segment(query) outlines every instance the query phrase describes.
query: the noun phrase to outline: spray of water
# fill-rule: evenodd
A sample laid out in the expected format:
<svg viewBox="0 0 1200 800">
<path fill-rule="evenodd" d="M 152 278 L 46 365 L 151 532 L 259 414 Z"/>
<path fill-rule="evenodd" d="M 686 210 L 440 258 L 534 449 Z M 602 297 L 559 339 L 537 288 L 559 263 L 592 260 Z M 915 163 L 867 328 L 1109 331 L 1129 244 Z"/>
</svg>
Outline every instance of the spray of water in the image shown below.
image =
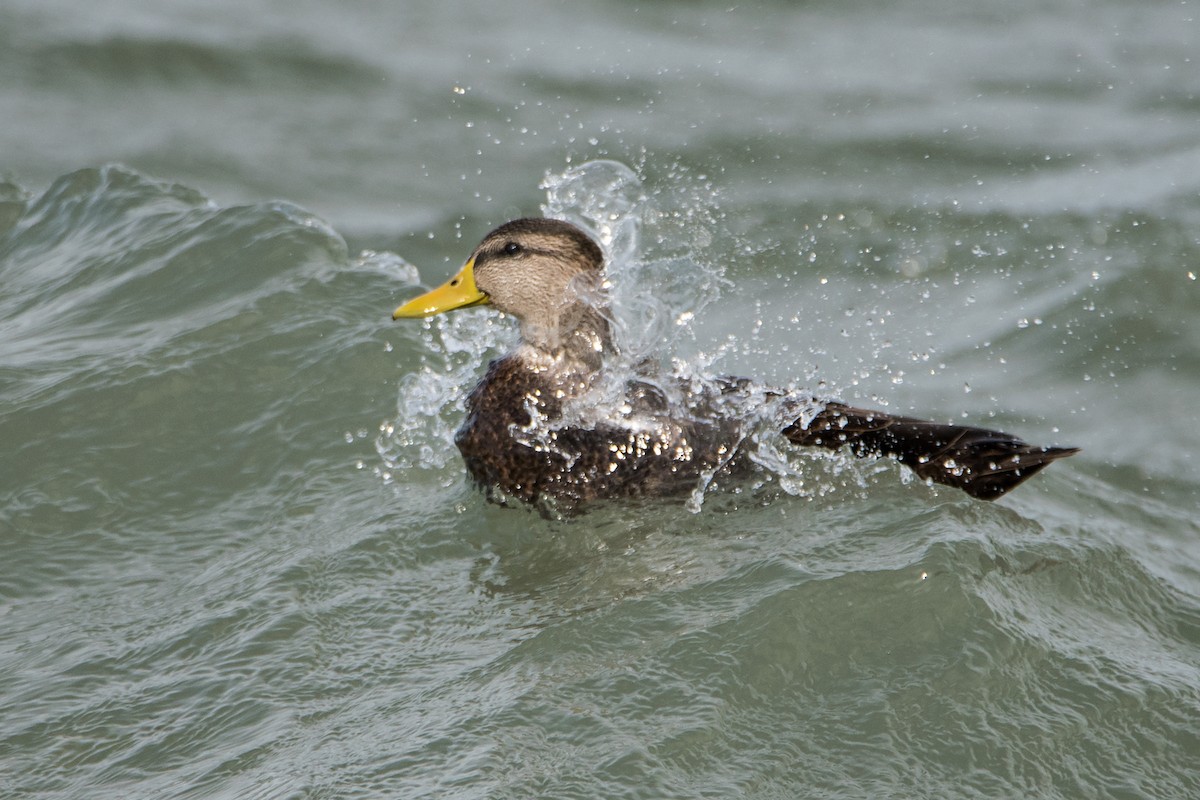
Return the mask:
<svg viewBox="0 0 1200 800">
<path fill-rule="evenodd" d="M 694 320 L 718 300 L 727 283 L 722 262 L 706 252 L 721 233 L 715 191 L 704 180 L 677 173 L 667 194 L 649 194 L 633 169 L 614 161 L 591 161 L 545 177 L 543 215 L 568 221 L 587 231 L 603 248 L 607 260 L 602 312 L 610 319 L 618 352 L 586 395 L 566 404 L 562 420 L 551 421 L 534 414 L 531 426 L 513 434 L 541 447 L 552 446 L 556 427 L 610 422 L 643 434 L 651 447 L 655 436 L 666 436 L 670 420 L 704 412 L 743 421 L 728 458 L 745 458 L 759 467 L 758 483 L 773 482 L 790 494 L 816 496 L 826 491 L 804 475 L 813 458 L 838 461 L 836 456 L 787 452 L 778 435 L 781 428 L 820 409 L 808 393 L 794 387 L 770 391 L 745 382 L 735 389 L 717 373 L 717 364 L 736 360 L 738 343 L 733 339 L 705 353 L 684 346 L 695 342 Z M 480 376 L 485 360 L 515 344 L 515 325 L 494 315 L 448 314 L 425 321 L 430 340 L 419 370 L 401 380 L 396 419 L 382 423 L 376 446 L 386 466 L 385 477 L 406 468 L 442 469 L 454 458 L 453 433 L 461 419 L 463 399 Z M 722 480 L 722 464 L 699 476 L 687 504 L 695 512 Z M 660 401 L 649 411 L 630 394 L 631 378 Z"/>
</svg>

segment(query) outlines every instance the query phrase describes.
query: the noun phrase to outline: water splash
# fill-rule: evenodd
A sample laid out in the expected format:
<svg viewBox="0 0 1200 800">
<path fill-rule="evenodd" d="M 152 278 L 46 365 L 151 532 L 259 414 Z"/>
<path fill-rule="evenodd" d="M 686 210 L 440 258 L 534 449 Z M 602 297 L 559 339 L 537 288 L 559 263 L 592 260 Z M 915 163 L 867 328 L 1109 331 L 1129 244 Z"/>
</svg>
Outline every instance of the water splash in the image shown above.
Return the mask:
<svg viewBox="0 0 1200 800">
<path fill-rule="evenodd" d="M 599 160 L 585 163 L 558 174 L 547 174 L 540 185 L 548 194 L 542 209 L 544 216 L 566 220 L 588 231 L 602 246 L 610 265 L 620 265 L 635 260 L 638 251 L 640 226 L 638 211 L 647 201 L 639 177 L 630 167 L 615 161 Z"/>
<path fill-rule="evenodd" d="M 713 415 L 742 421 L 725 461 L 700 473 L 685 506 L 698 513 L 708 495 L 729 481 L 724 469 L 736 458 L 750 461 L 792 495 L 816 497 L 833 490 L 832 482 L 813 479 L 811 467 L 815 459 L 839 473 L 853 460 L 836 453 L 799 453 L 782 445 L 779 432 L 794 421 L 813 417 L 822 407 L 808 390 L 792 385 L 772 390 L 747 384 L 741 391 L 714 395 L 713 385 L 726 380 L 719 366 L 737 362 L 742 343 L 732 338 L 707 352 L 689 346 L 695 343 L 694 323 L 708 307 L 717 303 L 727 284 L 724 261 L 707 252 L 714 241 L 730 237 L 716 209 L 717 193 L 704 176 L 692 176 L 682 169 L 670 170 L 672 181 L 667 189 L 649 192 L 631 169 L 616 162 L 598 160 L 549 176 L 542 182 L 548 193 L 545 213 L 583 226 L 606 247 L 608 307 L 620 352 L 590 392 L 566 405 L 562 424 L 594 424 L 597 419 L 640 430 L 651 430 L 662 420 L 640 418 L 627 393 L 630 378 L 649 383 L 667 399 L 669 417 L 686 418 L 702 405 Z"/>
<path fill-rule="evenodd" d="M 688 246 L 689 236 L 681 234 L 671 239 L 658 238 L 656 248 L 643 249 L 640 234 L 645 220 L 673 216 L 657 207 L 633 169 L 614 161 L 592 161 L 544 177 L 541 186 L 546 192 L 543 214 L 578 224 L 602 245 L 606 258 L 606 297 L 621 355 L 606 374 L 612 378 L 596 388 L 591 400 L 618 414 L 626 380 L 649 360 L 669 366 L 674 350 L 663 346 L 689 333 L 691 316 L 680 316 L 679 308 L 698 309 L 715 300 L 722 283 L 719 270 L 680 255 Z M 375 446 L 385 464 L 384 479 L 390 479 L 389 471 L 408 468 L 443 469 L 457 457 L 452 434 L 461 420 L 463 401 L 489 357 L 516 343 L 516 333 L 511 321 L 493 316 L 446 314 L 423 322 L 433 342 L 421 355 L 421 367 L 401 380 L 395 419 L 382 421 Z M 389 261 L 380 265 L 408 282 L 414 282 L 415 275 Z M 712 231 L 699 232 L 699 223 L 690 231 L 692 241 L 712 241 Z M 688 212 L 697 221 L 708 220 L 706 215 Z M 381 254 L 363 254 L 379 261 Z"/>
<path fill-rule="evenodd" d="M 798 419 L 815 414 L 820 407 L 808 392 L 794 387 L 770 391 L 748 383 L 730 392 L 715 364 L 737 359 L 737 343 L 731 340 L 709 352 L 685 352 L 695 338 L 693 323 L 708 306 L 717 302 L 726 283 L 723 262 L 707 253 L 711 244 L 729 235 L 721 229 L 715 191 L 704 180 L 676 171 L 668 191 L 648 192 L 635 170 L 614 161 L 593 161 L 545 176 L 543 214 L 579 225 L 601 244 L 607 260 L 602 312 L 610 319 L 618 351 L 585 395 L 567 401 L 560 420 L 547 420 L 534 413 L 531 425 L 513 434 L 544 447 L 553 447 L 557 428 L 574 425 L 594 427 L 599 421 L 621 426 L 650 441 L 669 441 L 672 421 L 699 414 L 739 421 L 723 460 L 699 473 L 685 507 L 700 512 L 706 497 L 729 479 L 726 468 L 735 458 L 768 473 L 791 495 L 820 496 L 825 490 L 805 478 L 806 465 L 814 459 L 789 452 L 779 443 L 779 430 Z M 443 469 L 457 458 L 453 433 L 462 418 L 462 404 L 488 357 L 516 343 L 515 325 L 499 316 L 451 315 L 434 317 L 424 322 L 433 342 L 421 356 L 420 369 L 401 380 L 396 419 L 383 422 L 375 445 L 389 470 L 405 468 Z M 658 406 L 649 410 L 629 393 L 632 379 L 661 399 Z"/>
<path fill-rule="evenodd" d="M 381 422 L 374 446 L 387 467 L 381 474 L 386 481 L 391 479 L 390 471 L 410 468 L 443 469 L 459 457 L 453 441 L 454 433 L 461 421 L 463 403 L 467 394 L 479 379 L 481 367 L 496 350 L 503 349 L 502 343 L 515 344 L 516 332 L 492 317 L 450 314 L 424 320 L 425 334 L 433 340 L 421 357 L 421 366 L 417 371 L 405 375 L 400 381 L 395 419 Z"/>
<path fill-rule="evenodd" d="M 616 161 L 592 161 L 545 177 L 541 185 L 548 194 L 542 208 L 544 215 L 569 221 L 589 232 L 601 245 L 606 255 L 606 312 L 613 323 L 623 358 L 631 367 L 653 359 L 666 368 L 678 354 L 678 342 L 694 340 L 693 322 L 704 309 L 718 300 L 726 284 L 723 261 L 708 257 L 706 250 L 719 235 L 715 190 L 703 180 L 690 178 L 683 170 L 673 173 L 670 187 L 648 191 L 635 171 Z"/>
</svg>

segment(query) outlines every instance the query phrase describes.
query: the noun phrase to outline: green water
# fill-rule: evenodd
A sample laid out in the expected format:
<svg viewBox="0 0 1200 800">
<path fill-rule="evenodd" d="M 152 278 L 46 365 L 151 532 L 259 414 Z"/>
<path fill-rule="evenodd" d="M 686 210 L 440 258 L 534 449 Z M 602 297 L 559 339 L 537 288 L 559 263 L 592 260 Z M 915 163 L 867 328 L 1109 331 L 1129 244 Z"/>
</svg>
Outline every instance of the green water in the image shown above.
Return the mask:
<svg viewBox="0 0 1200 800">
<path fill-rule="evenodd" d="M 0 14 L 0 382 L 0 798 L 712 797 L 1185 798 L 1200 796 L 1200 348 L 1200 32 L 1191 3 L 792 4 L 350 4 L 15 1 Z M 484 363 L 513 341 L 511 323 L 481 308 L 425 323 L 391 323 L 395 304 L 450 274 L 490 226 L 524 213 L 571 213 L 599 202 L 638 233 L 612 274 L 634 345 L 707 374 L 733 373 L 934 419 L 966 421 L 1084 450 L 993 505 L 909 479 L 900 468 L 759 444 L 754 479 L 690 499 L 603 506 L 570 521 L 489 505 L 469 484 L 452 443 L 464 396 Z"/>
</svg>

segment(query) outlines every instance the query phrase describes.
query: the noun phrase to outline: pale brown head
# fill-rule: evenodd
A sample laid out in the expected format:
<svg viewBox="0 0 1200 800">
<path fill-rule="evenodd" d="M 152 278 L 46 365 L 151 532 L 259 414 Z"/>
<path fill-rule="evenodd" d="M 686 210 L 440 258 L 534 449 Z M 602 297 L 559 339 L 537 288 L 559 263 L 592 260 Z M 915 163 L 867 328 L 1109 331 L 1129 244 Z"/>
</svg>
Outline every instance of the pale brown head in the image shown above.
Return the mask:
<svg viewBox="0 0 1200 800">
<path fill-rule="evenodd" d="M 600 350 L 607 342 L 607 328 L 599 313 L 604 253 L 581 229 L 565 221 L 528 217 L 503 224 L 484 237 L 458 274 L 445 284 L 400 306 L 393 314 L 393 319 L 429 316 L 458 308 L 488 304 L 519 319 L 526 344 L 552 352 L 564 347 Z"/>
</svg>

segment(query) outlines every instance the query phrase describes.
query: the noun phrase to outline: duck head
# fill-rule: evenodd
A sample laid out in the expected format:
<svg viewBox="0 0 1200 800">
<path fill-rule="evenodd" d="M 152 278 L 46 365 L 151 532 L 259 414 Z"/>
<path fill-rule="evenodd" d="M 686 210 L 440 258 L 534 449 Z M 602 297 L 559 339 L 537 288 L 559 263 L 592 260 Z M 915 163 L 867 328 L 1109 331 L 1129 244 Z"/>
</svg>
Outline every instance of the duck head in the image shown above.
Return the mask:
<svg viewBox="0 0 1200 800">
<path fill-rule="evenodd" d="M 527 218 L 511 221 L 491 231 L 475 249 L 460 271 L 443 285 L 405 303 L 394 311 L 393 319 L 426 317 L 456 309 L 487 304 L 518 319 L 525 344 L 551 353 L 565 349 L 600 352 L 609 346 L 608 327 L 601 312 L 603 301 L 603 253 L 597 244 L 575 225 L 556 219 Z"/>
</svg>

